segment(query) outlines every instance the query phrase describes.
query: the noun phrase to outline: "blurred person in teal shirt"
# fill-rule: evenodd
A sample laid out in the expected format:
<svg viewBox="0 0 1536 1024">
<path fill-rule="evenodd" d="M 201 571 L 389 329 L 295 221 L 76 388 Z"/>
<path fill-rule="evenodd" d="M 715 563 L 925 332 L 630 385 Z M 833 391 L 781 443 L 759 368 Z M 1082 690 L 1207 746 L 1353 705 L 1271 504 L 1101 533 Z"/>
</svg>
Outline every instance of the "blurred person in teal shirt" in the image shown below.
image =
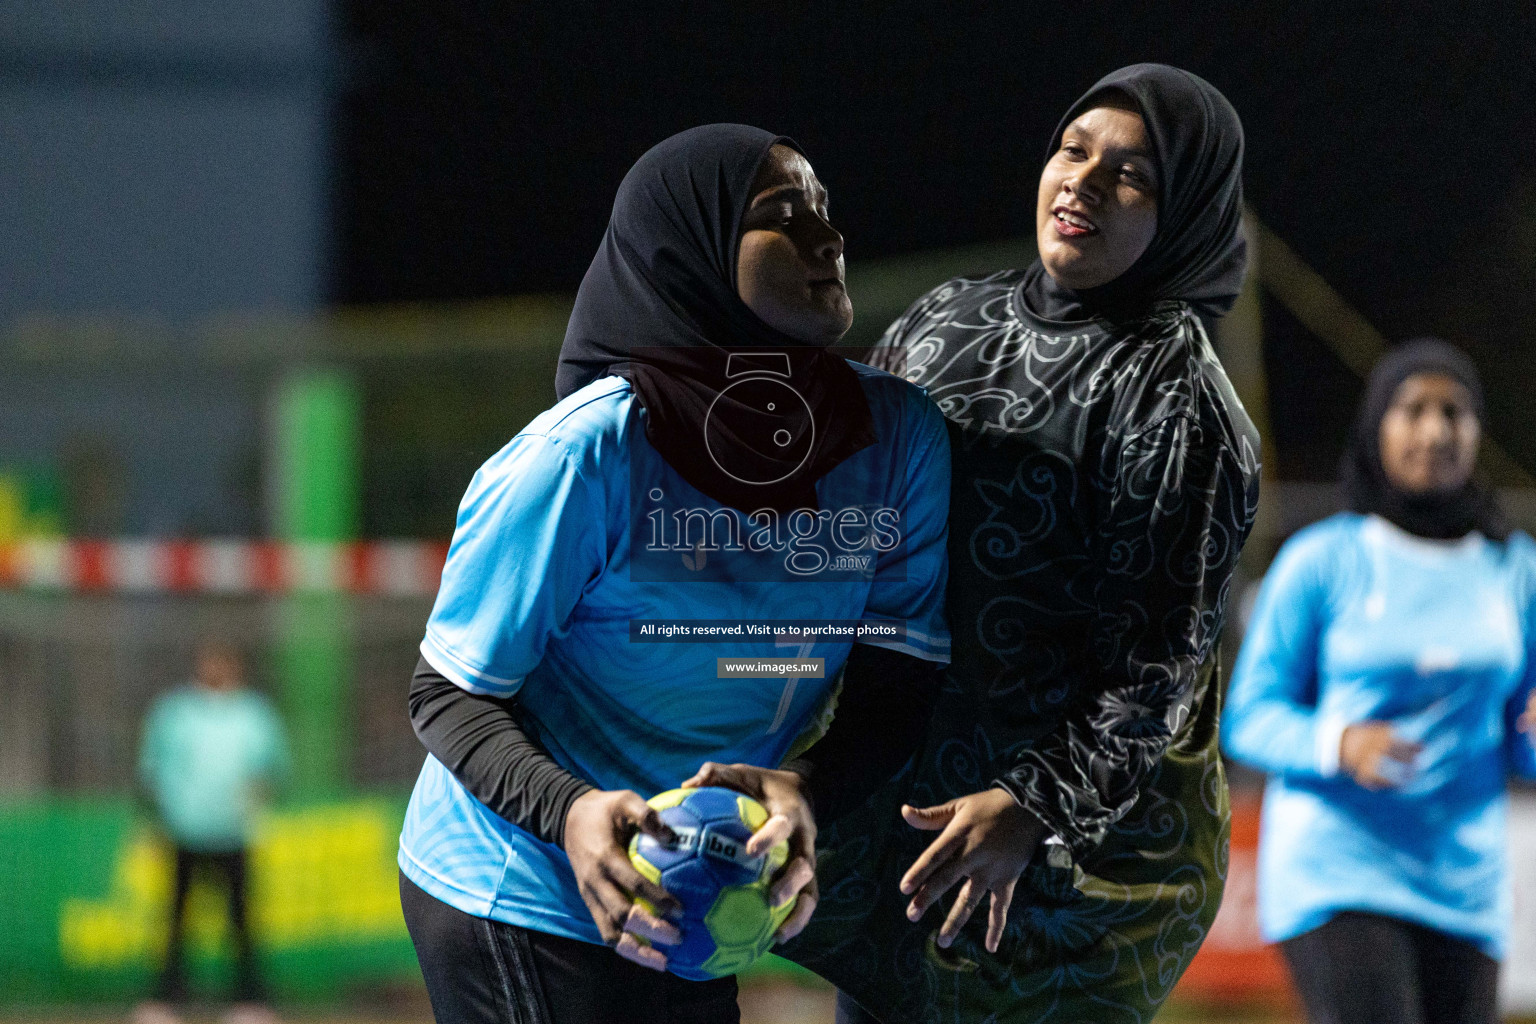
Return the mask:
<svg viewBox="0 0 1536 1024">
<path fill-rule="evenodd" d="M 1350 510 L 1301 530 L 1282 547 L 1262 586 L 1223 713 L 1222 738 L 1228 754 L 1268 773 L 1258 857 L 1259 913 L 1263 935 L 1280 944 L 1313 1024 L 1495 1024 L 1498 965 L 1508 948 L 1512 906 L 1506 848 L 1507 776 L 1536 777 L 1536 545 L 1527 533 L 1510 529 L 1493 495 L 1473 474 L 1484 412 L 1483 389 L 1472 361 L 1446 342 L 1423 338 L 1396 347 L 1373 369 L 1342 474 Z"/>
<path fill-rule="evenodd" d="M 146 719 L 139 761 L 139 780 L 175 850 L 175 880 L 168 948 L 155 1002 L 143 1004 L 136 1015 L 139 1024 L 168 1024 L 176 1018 L 170 1006 L 186 997 L 183 949 L 185 911 L 191 879 L 198 874 L 220 878 L 227 890 L 229 917 L 236 947 L 235 995 L 239 1004 L 231 1017 L 250 1022 L 271 1017 L 262 1006 L 263 995 L 248 924 L 246 886 L 249 843 L 258 814 L 288 770 L 288 748 L 280 719 L 268 699 L 246 686 L 239 654 L 227 644 L 207 641 L 198 648 L 193 682 L 158 696 Z"/>
</svg>

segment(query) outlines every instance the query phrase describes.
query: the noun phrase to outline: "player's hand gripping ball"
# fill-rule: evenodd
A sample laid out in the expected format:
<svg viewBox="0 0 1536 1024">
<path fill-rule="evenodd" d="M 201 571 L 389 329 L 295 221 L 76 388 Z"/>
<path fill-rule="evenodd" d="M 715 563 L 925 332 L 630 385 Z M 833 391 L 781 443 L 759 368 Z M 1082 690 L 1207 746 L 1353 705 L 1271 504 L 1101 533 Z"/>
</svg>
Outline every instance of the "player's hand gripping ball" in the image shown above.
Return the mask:
<svg viewBox="0 0 1536 1024">
<path fill-rule="evenodd" d="M 682 905 L 682 918 L 673 921 L 682 935 L 679 945 L 665 947 L 668 971 L 690 980 L 703 980 L 741 972 L 771 947 L 776 930 L 790 915 L 797 900 L 791 899 L 778 909 L 770 906 L 770 885 L 788 857 L 788 843 L 782 841 L 755 858 L 744 853 L 748 838 L 769 819 L 767 811 L 755 799 L 720 786 L 693 789 L 675 789 L 653 796 L 648 802 L 678 838 L 668 846 L 641 832 L 630 841 L 629 858 L 639 873 L 666 889 Z M 636 898 L 648 910 L 656 912 L 645 900 Z"/>
</svg>

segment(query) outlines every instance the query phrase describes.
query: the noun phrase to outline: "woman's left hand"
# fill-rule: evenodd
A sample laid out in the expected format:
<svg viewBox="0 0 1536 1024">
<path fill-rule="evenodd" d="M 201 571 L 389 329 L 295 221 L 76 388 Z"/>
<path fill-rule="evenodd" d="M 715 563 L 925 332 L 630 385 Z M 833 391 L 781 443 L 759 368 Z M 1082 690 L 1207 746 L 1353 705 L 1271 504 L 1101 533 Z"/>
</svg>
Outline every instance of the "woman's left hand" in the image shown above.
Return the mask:
<svg viewBox="0 0 1536 1024">
<path fill-rule="evenodd" d="M 1517 728 L 1536 738 L 1536 689 L 1529 696 L 1524 711 L 1517 721 Z"/>
<path fill-rule="evenodd" d="M 937 937 L 938 945 L 947 948 L 987 894 L 991 894 L 986 946 L 989 952 L 997 952 L 1017 879 L 1048 832 L 1044 822 L 1020 806 L 1006 790 L 993 788 L 928 808 L 901 807 L 903 817 L 913 828 L 943 831 L 914 862 L 900 882 L 901 892 L 913 895 L 906 916 L 917 922 L 931 905 L 959 881 L 964 880 L 957 897 Z"/>
<path fill-rule="evenodd" d="M 764 768 L 747 764 L 720 764 L 706 761 L 693 776 L 681 785 L 686 788 L 717 786 L 733 789 L 757 800 L 768 811 L 769 819 L 754 832 L 746 847 L 746 854 L 754 857 L 766 852 L 780 841 L 788 841 L 789 859 L 779 873 L 770 892 L 771 904 L 777 908 L 792 899 L 798 900 L 792 912 L 776 931 L 776 940 L 782 943 L 798 935 L 808 922 L 815 909 L 819 897 L 815 873 L 815 846 L 817 830 L 811 807 L 802 789 L 804 779 L 794 772 Z"/>
</svg>

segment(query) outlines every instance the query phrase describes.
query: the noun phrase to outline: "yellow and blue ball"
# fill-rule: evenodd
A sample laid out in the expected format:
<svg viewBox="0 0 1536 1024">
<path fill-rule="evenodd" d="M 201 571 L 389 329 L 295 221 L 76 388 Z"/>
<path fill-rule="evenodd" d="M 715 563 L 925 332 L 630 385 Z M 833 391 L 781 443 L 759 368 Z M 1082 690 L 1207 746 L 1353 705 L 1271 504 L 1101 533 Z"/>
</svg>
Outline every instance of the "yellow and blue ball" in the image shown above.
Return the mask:
<svg viewBox="0 0 1536 1024">
<path fill-rule="evenodd" d="M 736 791 L 718 787 L 674 789 L 654 796 L 648 801 L 678 838 L 668 846 L 640 833 L 630 842 L 630 860 L 642 875 L 667 890 L 682 906 L 682 918 L 674 921 L 683 936 L 679 945 L 658 947 L 668 956 L 668 970 L 684 978 L 702 980 L 738 973 L 760 958 L 772 945 L 774 932 L 793 910 L 794 900 L 777 909 L 771 906 L 769 889 L 773 878 L 789 857 L 787 843 L 781 842 L 757 857 L 746 856 L 745 843 L 769 816 L 760 803 Z M 643 899 L 636 901 L 654 911 Z"/>
</svg>

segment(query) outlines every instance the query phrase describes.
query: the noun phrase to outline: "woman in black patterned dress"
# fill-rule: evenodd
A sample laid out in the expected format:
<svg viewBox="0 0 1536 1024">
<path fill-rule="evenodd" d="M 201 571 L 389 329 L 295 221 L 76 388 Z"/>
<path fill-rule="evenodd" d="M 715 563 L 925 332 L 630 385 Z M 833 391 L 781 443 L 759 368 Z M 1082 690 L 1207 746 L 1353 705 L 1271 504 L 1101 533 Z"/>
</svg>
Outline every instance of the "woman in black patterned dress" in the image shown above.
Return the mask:
<svg viewBox="0 0 1536 1024">
<path fill-rule="evenodd" d="M 841 987 L 840 1020 L 924 1021 L 1146 1022 L 1154 1015 L 1200 944 L 1219 904 L 1226 864 L 1229 806 L 1217 746 L 1216 646 L 1231 577 L 1257 505 L 1258 437 L 1214 355 L 1199 317 L 1225 314 L 1238 294 L 1246 258 L 1240 229 L 1242 132 L 1236 113 L 1213 86 L 1179 69 L 1144 63 L 1105 77 L 1069 110 L 1054 135 L 1037 194 L 1038 261 L 1028 269 L 949 281 L 922 298 L 886 332 L 874 361 L 924 386 L 950 422 L 954 461 L 949 602 L 955 656 L 922 753 L 875 798 L 822 834 L 821 903 L 807 931 L 784 951 Z"/>
</svg>

